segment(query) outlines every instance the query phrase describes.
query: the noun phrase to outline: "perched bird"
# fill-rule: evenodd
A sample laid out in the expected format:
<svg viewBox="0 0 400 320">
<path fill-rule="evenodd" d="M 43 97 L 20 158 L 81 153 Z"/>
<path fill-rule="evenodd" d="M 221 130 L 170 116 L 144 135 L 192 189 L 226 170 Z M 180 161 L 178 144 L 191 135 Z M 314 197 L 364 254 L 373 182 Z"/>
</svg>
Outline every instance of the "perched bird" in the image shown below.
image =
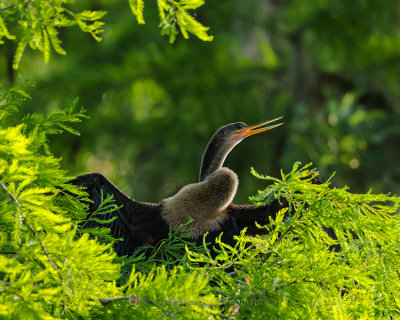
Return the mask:
<svg viewBox="0 0 400 320">
<path fill-rule="evenodd" d="M 218 129 L 209 142 L 203 155 L 201 165 L 199 182 L 186 185 L 173 196 L 162 200 L 157 204 L 142 202 L 131 199 L 101 174 L 97 173 L 82 175 L 71 181 L 72 185 L 85 186 L 91 200 L 89 211 L 94 212 L 101 203 L 101 197 L 112 194 L 117 205 L 123 207 L 114 212 L 104 215 L 102 219 L 109 219 L 116 214 L 118 218 L 106 226 L 111 229 L 111 235 L 116 238 L 123 238 L 124 241 L 115 243 L 115 249 L 118 255 L 130 255 L 138 247 L 145 244 L 154 244 L 167 237 L 169 229 L 175 230 L 181 225 L 186 223 L 190 217 L 195 220 L 187 227 L 192 230 L 191 237 L 193 241 L 201 241 L 205 233 L 209 232 L 207 240 L 211 241 L 223 231 L 222 241 L 232 243 L 234 235 L 238 235 L 245 226 L 249 235 L 255 235 L 264 232 L 256 227 L 255 223 L 264 224 L 269 222 L 269 217 L 274 218 L 277 212 L 287 205 L 284 200 L 280 203 L 276 200 L 264 206 L 244 205 L 231 204 L 238 188 L 238 177 L 232 170 L 222 166 L 229 152 L 241 141 L 249 136 L 272 129 L 282 124 L 266 125 L 282 118 L 281 117 L 252 126 L 239 122 L 226 125 Z M 85 227 L 96 227 L 96 222 L 90 220 Z"/>
<path fill-rule="evenodd" d="M 236 194 L 239 181 L 237 175 L 230 169 L 222 166 L 228 154 L 240 141 L 249 136 L 272 129 L 282 124 L 281 123 L 265 127 L 264 126 L 274 121 L 281 119 L 281 117 L 255 125 L 249 126 L 242 122 L 239 122 L 226 125 L 218 129 L 209 142 L 206 148 L 202 158 L 200 170 L 200 182 L 187 185 L 182 188 L 178 193 L 171 197 L 161 201 L 162 207 L 162 217 L 169 225 L 174 230 L 186 222 L 190 216 L 195 220 L 189 227 L 194 229 L 192 236 L 193 239 L 200 237 L 205 233 L 213 231 L 220 230 L 221 224 L 228 220 L 229 212 L 228 208 Z"/>
</svg>

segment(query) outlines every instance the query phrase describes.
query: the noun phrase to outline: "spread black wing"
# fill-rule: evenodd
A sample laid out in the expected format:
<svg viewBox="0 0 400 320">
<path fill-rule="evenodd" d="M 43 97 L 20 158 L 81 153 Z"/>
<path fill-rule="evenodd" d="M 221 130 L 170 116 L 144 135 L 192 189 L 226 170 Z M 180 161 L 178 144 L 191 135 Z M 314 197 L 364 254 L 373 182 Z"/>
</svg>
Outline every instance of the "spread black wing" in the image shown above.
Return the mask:
<svg viewBox="0 0 400 320">
<path fill-rule="evenodd" d="M 115 186 L 114 184 L 101 174 L 96 173 L 79 176 L 70 182 L 72 184 L 85 187 L 91 201 L 89 204 L 89 212 L 92 213 L 97 210 L 102 201 L 109 195 L 113 195 L 116 206 L 123 206 L 118 210 L 96 217 L 106 220 L 116 216 L 117 219 L 106 225 L 111 231 L 111 235 L 115 238 L 122 238 L 125 240 L 117 242 L 114 246 L 118 255 L 131 255 L 135 249 L 142 245 L 147 244 L 154 245 L 161 240 L 168 237 L 169 225 L 161 218 L 161 205 L 157 204 L 140 202 L 133 200 Z M 270 204 L 262 206 L 240 206 L 231 204 L 228 208 L 229 215 L 229 219 L 221 225 L 221 229 L 210 233 L 207 237 L 207 241 L 214 242 L 216 237 L 223 231 L 222 240 L 227 243 L 233 243 L 233 236 L 238 235 L 243 228 L 247 227 L 247 233 L 250 235 L 260 234 L 262 231 L 256 227 L 255 222 L 262 224 L 269 223 L 269 217 L 274 218 L 279 210 L 288 204 L 275 201 Z M 93 221 L 89 221 L 85 226 L 86 228 L 105 226 Z M 199 244 L 203 241 L 201 236 L 198 240 Z"/>
<path fill-rule="evenodd" d="M 79 176 L 70 182 L 72 184 L 85 187 L 91 201 L 89 204 L 89 212 L 92 213 L 100 206 L 103 197 L 104 200 L 108 195 L 113 195 L 116 206 L 123 206 L 115 211 L 96 217 L 106 220 L 116 216 L 117 219 L 106 225 L 111 231 L 111 235 L 115 238 L 123 238 L 125 241 L 119 241 L 114 244 L 115 249 L 118 255 L 131 255 L 136 248 L 145 244 L 155 244 L 162 239 L 167 237 L 169 228 L 165 221 L 161 217 L 161 206 L 158 204 L 139 202 L 130 198 L 120 190 L 110 181 L 101 174 L 96 173 Z M 94 221 L 90 221 L 84 226 L 88 228 L 103 226 Z"/>
<path fill-rule="evenodd" d="M 206 239 L 207 241 L 214 242 L 216 237 L 218 237 L 221 232 L 223 232 L 221 239 L 223 242 L 234 245 L 235 241 L 233 238 L 235 235 L 239 235 L 242 229 L 247 228 L 246 234 L 252 236 L 267 234 L 267 229 L 260 229 L 256 226 L 256 222 L 260 225 L 265 225 L 270 223 L 270 218 L 274 220 L 279 210 L 288 206 L 287 201 L 282 198 L 282 202 L 275 200 L 265 205 L 258 206 L 252 205 L 241 205 L 229 204 L 228 211 L 229 218 L 221 225 L 221 229 L 209 233 Z M 200 242 L 203 239 L 199 239 Z"/>
<path fill-rule="evenodd" d="M 247 228 L 246 235 L 255 236 L 266 234 L 268 233 L 268 229 L 261 229 L 256 226 L 256 222 L 260 225 L 267 225 L 270 223 L 270 219 L 275 219 L 278 212 L 282 209 L 288 207 L 288 203 L 283 197 L 279 200 L 274 200 L 267 204 L 258 206 L 250 205 L 236 205 L 232 204 L 228 207 L 229 219 L 221 226 L 221 230 L 212 232 L 207 236 L 207 240 L 213 242 L 222 230 L 224 232 L 221 238 L 222 241 L 229 244 L 234 245 L 235 241 L 233 239 L 234 235 L 239 235 L 242 229 Z M 332 239 L 337 240 L 337 236 L 332 228 L 324 227 L 324 230 Z M 329 250 L 338 252 L 342 250 L 339 244 L 335 245 L 330 245 Z M 289 212 L 287 211 L 285 215 L 285 220 L 288 216 Z"/>
<path fill-rule="evenodd" d="M 161 218 L 161 212 L 162 208 L 160 204 L 140 202 L 131 199 L 106 178 L 102 175 L 98 173 L 94 173 L 80 176 L 71 181 L 72 184 L 85 187 L 91 201 L 89 211 L 91 213 L 95 211 L 104 199 L 109 195 L 113 195 L 116 205 L 123 207 L 113 212 L 99 216 L 103 219 L 109 219 L 115 216 L 118 218 L 106 226 L 111 229 L 111 235 L 115 238 L 122 238 L 125 240 L 117 242 L 114 246 L 118 255 L 131 255 L 137 247 L 145 244 L 156 245 L 159 241 L 168 237 L 169 225 Z M 213 243 L 218 236 L 223 232 L 222 241 L 230 244 L 234 243 L 233 237 L 240 234 L 241 230 L 246 227 L 248 235 L 259 235 L 268 231 L 267 230 L 257 228 L 255 222 L 261 225 L 268 224 L 270 218 L 274 219 L 279 210 L 288 206 L 288 204 L 283 198 L 282 201 L 274 200 L 270 203 L 262 206 L 244 205 L 236 205 L 232 204 L 228 207 L 229 219 L 222 224 L 220 229 L 209 233 L 206 239 L 209 242 Z M 103 226 L 93 221 L 89 221 L 84 227 L 94 227 Z M 332 230 L 327 228 L 326 232 L 332 237 L 336 238 Z M 202 236 L 195 241 L 201 244 Z"/>
</svg>

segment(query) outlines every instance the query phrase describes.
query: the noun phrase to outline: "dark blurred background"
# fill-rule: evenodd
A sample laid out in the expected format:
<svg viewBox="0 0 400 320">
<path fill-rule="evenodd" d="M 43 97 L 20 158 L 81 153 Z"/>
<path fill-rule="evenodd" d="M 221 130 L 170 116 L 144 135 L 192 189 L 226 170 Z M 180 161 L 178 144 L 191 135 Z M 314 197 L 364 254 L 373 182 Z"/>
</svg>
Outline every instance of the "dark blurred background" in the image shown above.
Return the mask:
<svg viewBox="0 0 400 320">
<path fill-rule="evenodd" d="M 208 1 L 202 9 L 193 13 L 199 21 L 208 26 L 215 40 L 204 43 L 192 35 L 188 41 L 180 36 L 172 46 L 160 33 L 156 1 L 146 1 L 145 25 L 138 25 L 125 0 L 80 0 L 75 6 L 84 9 L 107 10 L 106 24 L 102 42 L 98 43 L 75 28 L 60 31 L 67 56 L 52 55 L 49 63 L 45 64 L 40 53 L 27 50 L 17 72 L 10 70 L 15 48 L 11 44 L 0 46 L 0 79 L 4 87 L 10 87 L 20 75 L 37 85 L 29 91 L 33 99 L 25 107 L 24 112 L 44 112 L 65 107 L 77 96 L 92 118 L 76 126 L 82 135 L 78 137 L 66 134 L 54 137 L 51 142 L 54 155 L 63 157 L 63 165 L 73 175 L 91 172 L 102 172 L 128 194 L 141 201 L 157 201 L 176 192 L 183 185 L 197 181 L 201 155 L 209 139 L 218 127 L 231 122 L 240 121 L 252 124 L 283 115 L 285 124 L 277 129 L 249 138 L 236 147 L 226 160 L 226 165 L 238 173 L 240 181 L 236 202 L 242 202 L 266 185 L 249 174 L 251 165 L 260 173 L 279 176 L 281 167 L 286 173 L 296 161 L 313 162 L 324 180 L 336 171 L 333 184 L 341 187 L 347 184 L 352 192 L 390 192 L 400 194 L 400 180 L 400 2 L 391 0 L 285 1 L 281 0 L 225 1 Z"/>
</svg>

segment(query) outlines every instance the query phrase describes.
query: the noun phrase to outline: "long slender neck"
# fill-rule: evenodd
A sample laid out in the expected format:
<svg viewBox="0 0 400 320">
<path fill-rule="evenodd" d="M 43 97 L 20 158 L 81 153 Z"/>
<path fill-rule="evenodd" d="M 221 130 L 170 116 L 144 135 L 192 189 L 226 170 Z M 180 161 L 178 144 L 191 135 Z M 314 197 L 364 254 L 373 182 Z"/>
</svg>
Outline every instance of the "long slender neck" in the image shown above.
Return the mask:
<svg viewBox="0 0 400 320">
<path fill-rule="evenodd" d="M 199 181 L 203 181 L 211 174 L 222 167 L 225 160 L 227 156 L 236 144 L 240 142 L 240 139 L 236 142 L 232 143 L 228 143 L 227 141 L 221 141 L 221 139 L 217 139 L 215 134 L 209 142 L 203 155 L 201 163 Z"/>
</svg>

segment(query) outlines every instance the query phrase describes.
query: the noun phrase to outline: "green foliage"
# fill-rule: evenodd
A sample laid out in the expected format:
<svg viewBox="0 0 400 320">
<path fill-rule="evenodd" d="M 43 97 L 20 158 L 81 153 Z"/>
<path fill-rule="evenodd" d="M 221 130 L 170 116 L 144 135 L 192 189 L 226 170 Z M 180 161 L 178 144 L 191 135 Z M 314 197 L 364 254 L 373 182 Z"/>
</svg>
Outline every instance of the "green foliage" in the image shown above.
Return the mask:
<svg viewBox="0 0 400 320">
<path fill-rule="evenodd" d="M 45 63 L 49 61 L 52 50 L 61 55 L 66 55 L 66 51 L 61 46 L 62 42 L 59 35 L 59 29 L 77 25 L 82 31 L 88 33 L 97 41 L 101 40 L 100 34 L 103 30 L 104 22 L 100 21 L 107 12 L 86 10 L 76 13 L 69 9 L 68 5 L 73 4 L 75 0 L 9 0 L 0 4 L 0 45 L 5 43 L 4 38 L 18 43 L 14 57 L 13 68 L 18 69 L 22 57 L 27 46 L 34 50 L 38 50 L 42 53 Z M 187 10 L 196 9 L 204 4 L 204 0 L 167 1 L 159 0 L 158 4 L 161 21 L 160 26 L 163 34 L 168 34 L 171 43 L 176 39 L 178 25 L 184 37 L 188 39 L 188 31 L 204 41 L 210 41 L 214 38 L 206 33 L 209 28 L 205 27 L 190 15 Z M 139 24 L 145 24 L 143 14 L 144 0 L 129 0 L 129 5 Z"/>
<path fill-rule="evenodd" d="M 4 43 L 1 38 L 6 38 L 17 42 L 17 48 L 14 57 L 13 68 L 18 69 L 20 61 L 27 45 L 32 49 L 40 51 L 43 55 L 45 62 L 49 61 L 50 55 L 52 48 L 57 54 L 65 55 L 66 51 L 61 46 L 61 42 L 57 29 L 78 25 L 81 31 L 90 33 L 93 38 L 100 42 L 99 32 L 102 33 L 103 22 L 99 21 L 106 13 L 103 11 L 84 11 L 75 13 L 68 9 L 65 5 L 75 2 L 70 0 L 38 0 L 34 1 L 30 0 L 10 0 L 0 4 L 0 44 Z M 6 24 L 10 24 L 10 32 Z"/>
<path fill-rule="evenodd" d="M 124 239 L 117 239 L 113 238 L 110 234 L 111 230 L 107 227 L 103 227 L 85 228 L 85 227 L 89 221 L 93 221 L 99 224 L 104 225 L 111 223 L 118 218 L 115 216 L 109 219 L 102 219 L 101 216 L 111 213 L 121 208 L 121 206 L 116 206 L 113 199 L 113 195 L 108 195 L 104 200 L 103 196 L 103 192 L 101 190 L 101 202 L 97 209 L 83 219 L 81 219 L 81 223 L 79 226 L 79 235 L 82 235 L 83 233 L 87 233 L 94 236 L 99 240 L 104 241 L 107 243 L 113 243 L 117 241 L 121 241 Z"/>
<path fill-rule="evenodd" d="M 25 319 L 27 314 L 36 319 L 73 318 L 125 319 L 130 316 L 145 319 L 216 319 L 220 318 L 247 319 L 350 319 L 389 319 L 398 317 L 400 288 L 398 271 L 400 267 L 399 243 L 400 222 L 397 214 L 400 204 L 400 198 L 388 195 L 356 194 L 348 192 L 347 188 L 330 188 L 328 182 L 318 185 L 310 183 L 315 171 L 296 163 L 291 172 L 281 175 L 281 179 L 261 175 L 252 170 L 253 174 L 261 180 L 272 181 L 271 185 L 250 199 L 257 204 L 267 203 L 274 199 L 286 198 L 290 206 L 280 211 L 268 225 L 258 227 L 270 231 L 266 236 L 251 238 L 243 230 L 233 247 L 217 239 L 212 254 L 206 245 L 199 247 L 187 240 L 184 226 L 153 247 L 139 248 L 132 257 L 116 257 L 110 248 L 114 239 L 107 237 L 105 229 L 82 231 L 85 221 L 113 211 L 117 209 L 110 197 L 103 199 L 102 205 L 93 215 L 86 217 L 87 199 L 83 190 L 65 183 L 70 179 L 60 167 L 60 160 L 42 151 L 47 135 L 60 131 L 59 119 L 51 124 L 48 120 L 51 116 L 24 117 L 20 124 L 7 125 L 11 115 L 28 96 L 22 89 L 12 89 L 1 97 L 0 105 L 2 114 L 0 132 L 0 314 L 2 318 Z M 336 233 L 337 240 L 328 236 L 325 228 L 330 228 Z M 68 125 L 65 117 L 71 116 L 72 112 L 61 115 L 63 125 Z M 340 246 L 340 251 L 329 250 L 333 246 Z M 89 234 L 95 235 L 98 239 L 89 238 Z"/>
<path fill-rule="evenodd" d="M 173 232 L 170 230 L 167 238 L 162 240 L 155 246 L 147 245 L 143 246 L 136 250 L 132 257 L 128 258 L 125 264 L 131 268 L 132 266 L 136 266 L 136 270 L 147 271 L 145 272 L 151 271 L 154 267 L 154 265 L 159 265 L 161 264 L 169 270 L 177 266 L 184 266 L 189 263 L 187 249 L 204 253 L 209 252 L 202 246 L 198 246 L 189 240 L 192 229 L 185 228 L 193 221 L 190 217 L 187 223 L 181 226 Z"/>
<path fill-rule="evenodd" d="M 100 303 L 95 297 L 114 294 L 118 291 L 113 283 L 119 277 L 120 265 L 112 263 L 115 256 L 110 250 L 110 245 L 102 245 L 89 238 L 88 234 L 76 239 L 77 224 L 69 217 L 78 213 L 68 211 L 76 205 L 71 205 L 72 198 L 56 196 L 60 193 L 57 187 L 63 187 L 77 194 L 79 199 L 84 196 L 81 192 L 66 184 L 69 179 L 60 168 L 60 160 L 50 155 L 42 155 L 40 148 L 45 144 L 47 132 L 54 133 L 57 129 L 59 119 L 53 121 L 54 129 L 48 123 L 41 127 L 39 121 L 32 131 L 29 126 L 22 123 L 15 126 L 5 126 L 6 117 L 4 115 L 0 131 L 0 197 L 1 201 L 0 228 L 0 253 L 0 271 L 2 287 L 0 298 L 2 307 L 0 313 L 3 318 L 23 319 L 28 314 L 33 318 L 73 317 L 77 315 L 88 315 L 89 307 Z M 16 107 L 28 95 L 19 89 L 13 89 L 3 96 L 7 112 Z M 81 214 L 85 213 L 81 207 Z"/>
<path fill-rule="evenodd" d="M 143 24 L 145 23 L 143 15 L 144 3 L 144 1 L 142 0 L 129 0 L 129 4 L 131 9 L 133 13 L 136 17 L 139 24 Z"/>
<path fill-rule="evenodd" d="M 18 111 L 18 107 L 26 100 L 32 98 L 24 91 L 17 87 L 16 88 L 12 88 L 3 94 L 0 94 L 0 120 L 2 125 L 5 125 L 5 120 L 14 113 Z"/>
<path fill-rule="evenodd" d="M 205 269 L 192 273 L 182 267 L 175 267 L 171 271 L 167 271 L 163 265 L 151 271 L 146 275 L 133 272 L 129 282 L 132 284 L 128 287 L 128 292 L 140 298 L 140 306 L 133 307 L 132 314 L 141 319 L 190 319 L 211 318 L 218 313 L 218 299 L 212 292 L 207 274 Z"/>
<path fill-rule="evenodd" d="M 196 9 L 204 4 L 204 0 L 181 0 L 175 1 L 157 0 L 161 21 L 160 26 L 162 30 L 161 34 L 169 36 L 170 43 L 174 42 L 178 33 L 175 26 L 178 25 L 184 38 L 189 38 L 188 32 L 192 33 L 200 39 L 204 41 L 212 41 L 214 37 L 207 34 L 209 28 L 204 26 L 200 23 L 191 15 L 186 11 Z"/>
<path fill-rule="evenodd" d="M 80 134 L 77 130 L 66 124 L 67 123 L 75 123 L 80 122 L 84 119 L 89 117 L 85 114 L 86 110 L 82 107 L 79 112 L 74 112 L 78 99 L 76 98 L 68 107 L 61 111 L 55 111 L 48 114 L 49 115 L 44 115 L 40 113 L 34 113 L 25 115 L 22 121 L 25 125 L 27 130 L 32 132 L 33 135 L 37 135 L 42 137 L 43 146 L 47 154 L 50 154 L 50 150 L 47 141 L 47 136 L 50 135 L 60 134 L 65 131 L 73 134 L 79 136 Z"/>
<path fill-rule="evenodd" d="M 209 28 L 204 26 L 193 17 L 188 11 L 197 9 L 202 6 L 205 2 L 204 0 L 179 0 L 175 1 L 157 0 L 158 7 L 161 23 L 160 21 L 161 33 L 163 35 L 167 35 L 171 44 L 175 41 L 178 34 L 177 25 L 179 27 L 184 38 L 189 38 L 189 32 L 193 34 L 203 41 L 212 41 L 214 37 L 207 34 Z M 136 17 L 139 24 L 143 24 L 145 23 L 143 15 L 144 4 L 144 0 L 129 0 L 130 7 L 133 13 Z"/>
<path fill-rule="evenodd" d="M 263 203 L 267 199 L 283 197 L 288 200 L 292 213 L 288 219 L 284 220 L 284 210 L 267 226 L 259 226 L 269 230 L 269 234 L 260 238 L 248 238 L 243 232 L 234 248 L 218 241 L 216 259 L 190 252 L 190 257 L 193 261 L 204 263 L 209 275 L 219 284 L 219 290 L 228 301 L 235 301 L 239 307 L 237 318 L 248 317 L 256 319 L 351 319 L 390 319 L 399 317 L 399 301 L 400 285 L 398 271 L 400 267 L 399 250 L 400 223 L 398 215 L 400 197 L 384 195 L 362 194 L 351 194 L 344 188 L 330 188 L 328 183 L 317 185 L 311 183 L 309 165 L 302 167 L 297 162 L 290 173 L 282 175 L 281 179 L 260 175 L 253 170 L 254 175 L 258 178 L 273 182 L 273 184 L 251 199 L 257 203 Z M 324 230 L 331 227 L 337 236 L 337 240 L 331 239 Z M 232 276 L 220 271 L 228 267 L 233 268 Z M 328 249 L 334 245 L 340 245 L 341 250 L 336 252 Z"/>
</svg>

